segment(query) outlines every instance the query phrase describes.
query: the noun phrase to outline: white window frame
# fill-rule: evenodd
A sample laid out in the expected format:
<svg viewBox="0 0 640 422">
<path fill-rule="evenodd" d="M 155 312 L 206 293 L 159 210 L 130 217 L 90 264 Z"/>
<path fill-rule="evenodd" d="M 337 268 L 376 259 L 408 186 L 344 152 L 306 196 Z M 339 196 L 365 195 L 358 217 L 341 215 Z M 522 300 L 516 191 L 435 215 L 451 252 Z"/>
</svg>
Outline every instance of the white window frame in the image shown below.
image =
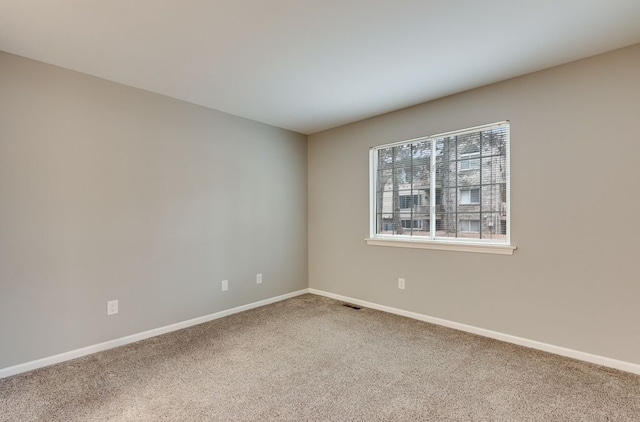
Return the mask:
<svg viewBox="0 0 640 422">
<path fill-rule="evenodd" d="M 510 125 L 509 121 L 504 121 L 456 131 L 437 134 L 370 148 L 370 232 L 369 237 L 365 239 L 368 245 L 429 249 L 469 252 L 512 255 L 516 247 L 511 242 L 510 224 L 511 220 L 510 209 Z M 504 126 L 507 132 L 507 139 L 505 155 L 506 163 L 506 201 L 507 227 L 505 240 L 457 238 L 439 238 L 435 236 L 436 208 L 434 204 L 436 197 L 436 162 L 436 140 L 443 137 L 466 134 L 494 128 Z M 376 195 L 377 165 L 377 151 L 386 148 L 420 142 L 431 139 L 433 151 L 431 155 L 431 187 L 429 192 L 431 231 L 431 236 L 415 236 L 395 235 L 376 233 L 376 215 L 377 199 Z"/>
</svg>

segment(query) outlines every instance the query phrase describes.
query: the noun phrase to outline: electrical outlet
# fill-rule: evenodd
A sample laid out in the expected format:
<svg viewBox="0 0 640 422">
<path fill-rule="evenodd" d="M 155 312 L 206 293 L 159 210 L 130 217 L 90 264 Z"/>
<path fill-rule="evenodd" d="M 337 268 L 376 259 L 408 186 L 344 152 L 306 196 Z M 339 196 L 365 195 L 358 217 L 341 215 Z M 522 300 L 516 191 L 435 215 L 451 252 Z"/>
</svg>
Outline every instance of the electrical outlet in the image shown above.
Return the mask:
<svg viewBox="0 0 640 422">
<path fill-rule="evenodd" d="M 256 282 L 257 284 L 261 284 L 262 282 L 262 273 L 258 273 L 256 276 Z"/>
<path fill-rule="evenodd" d="M 108 316 L 116 314 L 118 314 L 118 300 L 112 300 L 107 302 L 107 314 Z"/>
<path fill-rule="evenodd" d="M 403 278 L 398 278 L 398 288 L 401 289 L 405 289 L 405 279 Z"/>
<path fill-rule="evenodd" d="M 228 289 L 228 282 L 229 284 L 228 280 L 223 280 L 221 284 L 221 290 L 223 291 L 227 291 Z"/>
</svg>

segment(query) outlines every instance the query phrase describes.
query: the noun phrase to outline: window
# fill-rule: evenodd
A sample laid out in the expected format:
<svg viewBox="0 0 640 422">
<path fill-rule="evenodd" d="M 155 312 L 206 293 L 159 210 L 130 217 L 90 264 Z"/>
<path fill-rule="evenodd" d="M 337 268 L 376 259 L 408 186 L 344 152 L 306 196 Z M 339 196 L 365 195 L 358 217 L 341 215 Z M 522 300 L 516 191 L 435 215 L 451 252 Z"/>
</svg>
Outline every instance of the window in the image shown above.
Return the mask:
<svg viewBox="0 0 640 422">
<path fill-rule="evenodd" d="M 405 219 L 401 220 L 401 226 L 405 229 L 415 229 L 422 230 L 425 224 L 424 225 L 424 220 L 403 220 Z"/>
<path fill-rule="evenodd" d="M 460 189 L 460 204 L 480 204 L 480 191 L 479 187 L 474 189 Z"/>
<path fill-rule="evenodd" d="M 414 206 L 418 206 L 422 205 L 422 197 L 419 195 L 400 195 L 399 198 L 400 208 L 403 209 L 411 208 Z"/>
<path fill-rule="evenodd" d="M 509 243 L 509 122 L 504 122 L 375 147 L 370 150 L 371 164 L 371 232 L 368 240 L 369 244 L 405 243 L 389 245 L 451 249 L 457 248 L 441 245 L 476 245 L 478 250 L 462 247 L 458 250 L 484 251 L 484 247 L 501 251 L 490 253 L 512 253 L 514 248 Z"/>
<path fill-rule="evenodd" d="M 465 233 L 474 232 L 479 232 L 480 230 L 480 221 L 478 220 L 460 220 L 460 224 L 459 228 L 460 232 L 467 232 Z"/>
<path fill-rule="evenodd" d="M 460 165 L 460 170 L 464 171 L 465 170 L 471 170 L 480 169 L 480 152 L 475 152 L 473 153 L 466 153 L 460 155 L 461 160 L 459 161 Z"/>
</svg>

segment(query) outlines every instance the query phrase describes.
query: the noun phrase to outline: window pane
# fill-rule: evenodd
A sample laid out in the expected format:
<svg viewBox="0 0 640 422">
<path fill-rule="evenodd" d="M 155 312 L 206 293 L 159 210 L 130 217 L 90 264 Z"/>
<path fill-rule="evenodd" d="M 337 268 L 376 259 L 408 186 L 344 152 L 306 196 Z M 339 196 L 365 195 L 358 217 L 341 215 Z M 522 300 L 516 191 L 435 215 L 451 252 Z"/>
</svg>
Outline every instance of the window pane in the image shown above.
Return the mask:
<svg viewBox="0 0 640 422">
<path fill-rule="evenodd" d="M 412 170 L 410 166 L 404 167 L 395 167 L 394 172 L 397 182 L 402 185 L 405 185 L 404 188 L 409 188 L 408 185 L 412 183 Z"/>
<path fill-rule="evenodd" d="M 386 169 L 382 170 L 378 170 L 377 185 L 377 191 L 388 190 L 392 189 L 391 179 L 392 181 L 393 169 Z"/>
<path fill-rule="evenodd" d="M 475 188 L 471 189 L 460 189 L 460 204 L 478 204 L 480 201 L 480 188 Z"/>
<path fill-rule="evenodd" d="M 480 238 L 481 227 L 480 223 L 479 214 L 461 214 L 458 227 L 458 238 L 467 238 L 476 239 Z"/>
<path fill-rule="evenodd" d="M 436 237 L 444 237 L 448 238 L 453 237 L 453 238 L 457 237 L 457 221 L 455 213 L 436 213 Z"/>
<path fill-rule="evenodd" d="M 481 189 L 481 208 L 483 212 L 496 212 L 500 210 L 501 203 L 500 192 L 500 185 L 497 184 L 493 185 L 484 185 Z"/>
<path fill-rule="evenodd" d="M 472 189 L 469 191 L 470 195 L 470 203 L 479 203 L 480 201 L 480 191 L 477 187 L 476 189 Z"/>
<path fill-rule="evenodd" d="M 459 158 L 465 155 L 475 154 L 479 154 L 480 150 L 480 144 L 481 132 L 471 132 L 455 136 L 457 156 Z"/>
<path fill-rule="evenodd" d="M 455 187 L 457 184 L 457 166 L 455 158 L 455 142 L 449 138 L 441 138 L 436 140 L 436 185 L 444 187 Z"/>
<path fill-rule="evenodd" d="M 459 161 L 460 170 L 472 170 L 480 168 L 480 153 L 462 154 Z"/>
<path fill-rule="evenodd" d="M 378 150 L 377 155 L 378 153 L 378 169 L 387 169 L 392 168 L 393 164 L 393 148 L 384 148 Z"/>
<path fill-rule="evenodd" d="M 425 164 L 415 165 L 412 168 L 412 173 L 413 175 L 412 180 L 414 188 L 427 187 L 428 189 L 429 183 L 429 166 Z"/>
<path fill-rule="evenodd" d="M 482 212 L 482 239 L 505 239 L 506 232 L 503 232 L 502 227 L 502 219 L 499 212 L 492 212 L 486 213 Z"/>
</svg>

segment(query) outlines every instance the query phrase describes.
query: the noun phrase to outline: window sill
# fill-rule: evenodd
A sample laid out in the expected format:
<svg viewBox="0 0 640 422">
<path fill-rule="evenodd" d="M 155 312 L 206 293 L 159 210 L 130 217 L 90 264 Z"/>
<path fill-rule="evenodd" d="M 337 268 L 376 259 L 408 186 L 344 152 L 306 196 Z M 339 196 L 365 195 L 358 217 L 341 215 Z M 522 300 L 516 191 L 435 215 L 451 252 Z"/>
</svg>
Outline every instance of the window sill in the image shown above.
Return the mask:
<svg viewBox="0 0 640 422">
<path fill-rule="evenodd" d="M 419 240 L 366 238 L 367 245 L 409 248 L 441 250 L 478 253 L 512 255 L 517 246 L 502 244 L 463 243 L 440 241 L 417 241 Z"/>
</svg>

